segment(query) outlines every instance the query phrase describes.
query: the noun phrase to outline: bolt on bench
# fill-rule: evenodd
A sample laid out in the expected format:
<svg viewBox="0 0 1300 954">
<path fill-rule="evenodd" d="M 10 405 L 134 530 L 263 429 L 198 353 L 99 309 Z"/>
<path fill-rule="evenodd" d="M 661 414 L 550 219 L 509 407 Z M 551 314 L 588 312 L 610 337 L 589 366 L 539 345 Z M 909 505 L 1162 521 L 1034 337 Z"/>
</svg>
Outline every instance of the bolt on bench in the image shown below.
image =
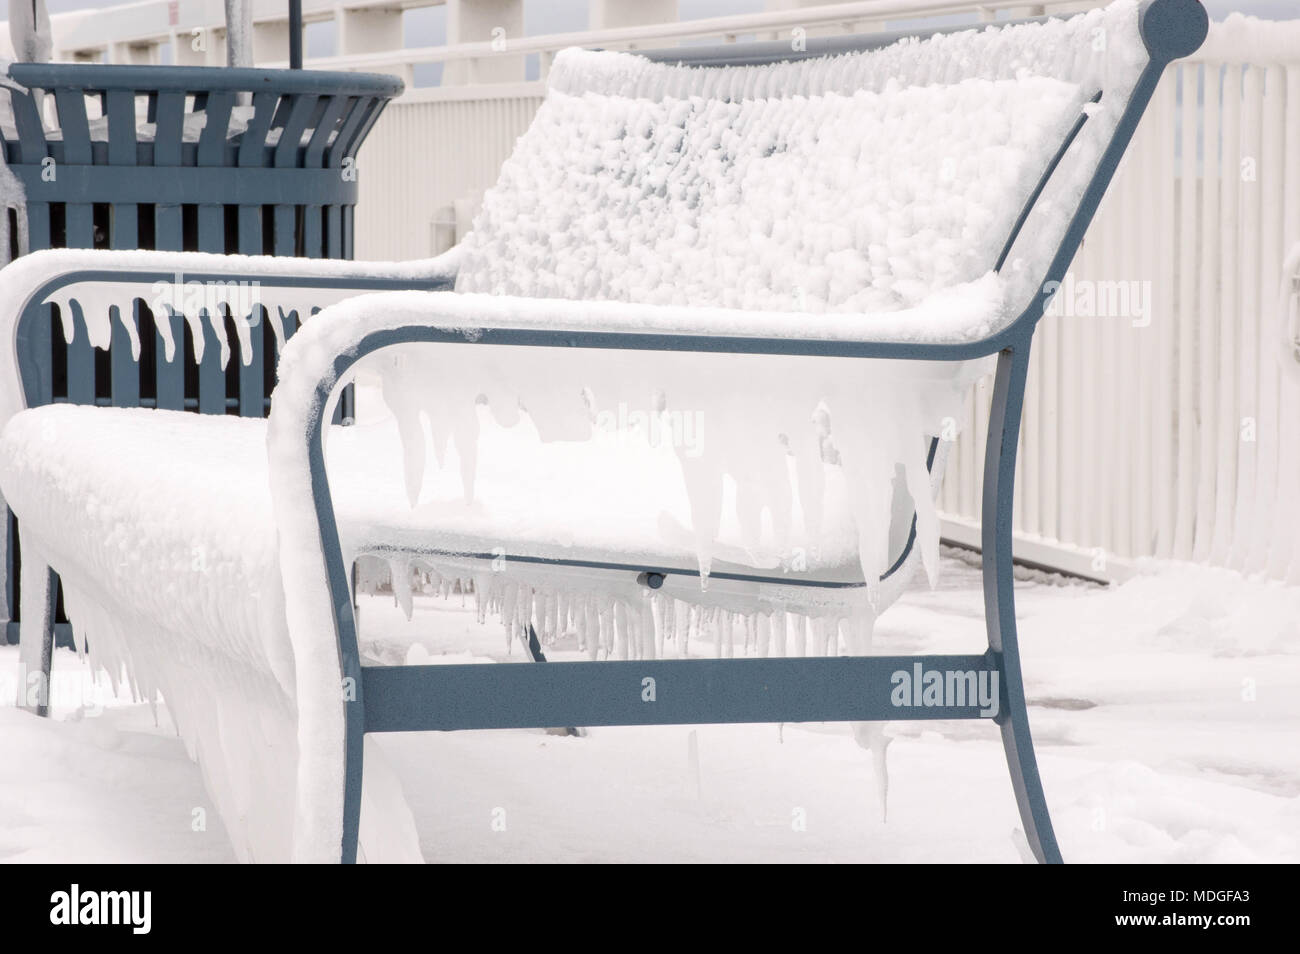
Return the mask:
<svg viewBox="0 0 1300 954">
<path fill-rule="evenodd" d="M 1084 15 L 973 30 L 810 40 L 804 52 L 774 43 L 638 55 L 568 51 L 556 59 L 547 99 L 487 198 L 472 235 L 443 259 L 397 266 L 161 254 L 43 253 L 18 262 L 3 293 L 10 338 L 0 482 L 24 536 L 24 601 L 48 590 L 48 566 L 60 574 L 78 642 L 148 695 L 161 690 L 244 857 L 348 861 L 384 855 L 395 782 L 365 743 L 366 733 L 483 728 L 804 721 L 852 721 L 875 750 L 881 720 L 993 718 L 999 725 L 1027 841 L 1038 861 L 1060 861 L 1032 745 L 1016 636 L 1011 567 L 1012 481 L 1032 330 L 1076 250 L 1166 64 L 1201 44 L 1208 20 L 1196 0 L 1122 0 Z M 130 305 L 180 276 L 219 295 L 178 320 L 168 363 L 225 361 L 221 316 L 235 300 L 228 281 L 258 282 L 259 306 L 233 319 L 252 341 L 262 313 L 284 345 L 269 420 L 49 404 L 40 351 L 51 302 L 60 304 L 68 340 L 131 355 Z M 988 651 L 927 657 L 869 655 L 871 626 L 918 562 L 933 572 L 938 540 L 932 493 L 944 460 L 943 424 L 992 361 L 995 373 L 984 485 L 983 564 Z M 408 600 L 411 566 L 437 581 L 460 581 L 522 641 L 576 631 L 594 663 L 362 666 L 352 591 L 356 561 L 388 560 L 398 600 Z M 341 389 L 359 373 L 381 380 L 391 422 L 344 428 L 329 423 Z M 703 440 L 652 442 L 602 425 L 630 411 L 658 424 L 700 415 Z M 23 614 L 22 650 L 40 706 L 50 666 L 49 612 Z M 701 635 L 712 622 L 715 659 L 661 659 L 664 643 Z M 281 315 L 327 305 L 291 335 Z M 761 658 L 734 659 L 739 628 Z M 513 426 L 504 446 L 487 419 Z"/>
</svg>

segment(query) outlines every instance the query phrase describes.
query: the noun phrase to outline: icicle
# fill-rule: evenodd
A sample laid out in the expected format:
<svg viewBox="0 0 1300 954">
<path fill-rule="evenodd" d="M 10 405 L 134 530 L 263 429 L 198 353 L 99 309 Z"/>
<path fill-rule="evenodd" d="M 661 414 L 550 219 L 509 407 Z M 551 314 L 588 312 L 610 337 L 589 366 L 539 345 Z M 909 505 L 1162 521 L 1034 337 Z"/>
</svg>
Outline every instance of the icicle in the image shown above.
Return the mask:
<svg viewBox="0 0 1300 954">
<path fill-rule="evenodd" d="M 202 311 L 185 310 L 184 317 L 191 333 L 193 357 L 196 363 L 201 363 L 205 347 L 204 316 Z"/>
<path fill-rule="evenodd" d="M 674 632 L 675 615 L 672 598 L 657 593 L 652 599 L 652 608 L 655 619 L 656 655 L 660 658 L 664 657 L 665 644 L 673 642 Z"/>
<path fill-rule="evenodd" d="M 596 597 L 589 597 L 585 602 L 583 609 L 584 628 L 583 633 L 589 659 L 594 662 L 599 658 L 601 623 Z"/>
<path fill-rule="evenodd" d="M 682 601 L 675 601 L 675 632 L 678 640 L 677 653 L 680 658 L 688 655 L 691 632 L 694 616 L 692 606 Z"/>
<path fill-rule="evenodd" d="M 125 313 L 122 308 L 116 305 L 111 306 L 114 313 L 123 327 L 128 337 L 133 361 L 139 362 L 141 345 L 138 328 L 133 317 L 126 317 L 135 310 L 133 300 L 126 308 Z"/>
<path fill-rule="evenodd" d="M 416 382 L 409 379 L 413 376 L 407 373 L 399 358 L 394 358 L 395 368 L 383 377 L 382 396 L 385 403 L 392 413 L 397 426 L 402 449 L 404 483 L 409 505 L 413 508 L 417 505 L 423 483 L 426 460 L 425 432 L 420 420 L 419 406 L 415 399 Z"/>
<path fill-rule="evenodd" d="M 396 605 L 400 607 L 406 619 L 411 621 L 413 613 L 413 596 L 411 586 L 411 568 L 409 563 L 400 558 L 391 558 L 389 562 L 391 584 Z"/>
<path fill-rule="evenodd" d="M 887 805 L 889 781 L 887 759 L 887 748 L 892 740 L 884 734 L 884 723 L 874 723 L 858 722 L 852 724 L 855 741 L 863 748 L 871 752 L 877 798 L 882 822 L 887 821 Z"/>
<path fill-rule="evenodd" d="M 286 312 L 284 305 L 268 305 L 266 309 L 267 319 L 271 326 L 274 337 L 277 353 L 283 352 L 286 339 L 284 323 L 293 312 L 292 307 Z"/>
<path fill-rule="evenodd" d="M 220 365 L 223 371 L 227 368 L 231 354 L 231 350 L 226 327 L 224 313 L 214 308 L 204 311 L 207 317 L 209 325 L 212 329 L 217 340 L 219 348 Z"/>
<path fill-rule="evenodd" d="M 609 600 L 602 600 L 598 614 L 600 647 L 604 652 L 606 659 L 612 658 L 612 653 L 614 637 L 613 632 L 614 627 L 613 608 Z"/>
<path fill-rule="evenodd" d="M 518 598 L 518 586 L 512 582 L 506 581 L 502 586 L 501 604 L 499 614 L 506 631 L 506 644 L 507 650 L 511 649 L 513 642 L 513 632 L 516 619 L 515 614 L 516 603 Z"/>
<path fill-rule="evenodd" d="M 241 362 L 246 367 L 251 366 L 253 354 L 251 341 L 252 333 L 252 327 L 249 315 L 243 313 L 242 308 L 235 307 L 235 302 L 228 300 L 221 303 L 227 307 L 233 320 L 241 352 Z M 229 291 L 224 289 L 222 297 L 228 299 Z"/>
<path fill-rule="evenodd" d="M 771 626 L 773 638 L 773 656 L 782 657 L 786 656 L 787 632 L 788 626 L 786 610 L 778 608 L 773 611 Z"/>
<path fill-rule="evenodd" d="M 614 602 L 613 610 L 614 638 L 614 653 L 620 661 L 628 659 L 628 625 L 626 608 L 621 600 Z"/>
<path fill-rule="evenodd" d="M 656 643 L 658 638 L 652 599 L 643 599 L 640 614 L 639 626 L 640 634 L 640 645 L 639 658 L 646 659 L 655 659 L 661 655 L 661 646 L 657 648 Z"/>
<path fill-rule="evenodd" d="M 485 624 L 487 615 L 489 597 L 488 586 L 488 578 L 486 574 L 476 574 L 473 578 L 473 588 L 477 613 L 477 620 L 479 624 Z"/>
<path fill-rule="evenodd" d="M 163 352 L 165 360 L 170 363 L 176 359 L 176 344 L 172 321 L 178 314 L 170 306 L 166 306 L 162 309 L 162 313 L 155 316 L 155 327 L 163 342 Z"/>
</svg>

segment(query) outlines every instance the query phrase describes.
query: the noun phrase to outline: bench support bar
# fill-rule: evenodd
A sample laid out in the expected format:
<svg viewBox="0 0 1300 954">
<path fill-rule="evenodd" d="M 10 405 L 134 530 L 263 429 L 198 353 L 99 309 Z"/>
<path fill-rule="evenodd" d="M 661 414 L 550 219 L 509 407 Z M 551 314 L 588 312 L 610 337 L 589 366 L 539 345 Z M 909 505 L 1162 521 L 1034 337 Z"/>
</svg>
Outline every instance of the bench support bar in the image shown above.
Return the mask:
<svg viewBox="0 0 1300 954">
<path fill-rule="evenodd" d="M 621 661 L 593 663 L 489 664 L 363 667 L 361 671 L 366 732 L 441 731 L 468 729 L 543 728 L 558 725 L 607 726 L 895 720 L 994 719 L 1002 709 L 1000 664 L 992 654 L 968 655 Z"/>
</svg>

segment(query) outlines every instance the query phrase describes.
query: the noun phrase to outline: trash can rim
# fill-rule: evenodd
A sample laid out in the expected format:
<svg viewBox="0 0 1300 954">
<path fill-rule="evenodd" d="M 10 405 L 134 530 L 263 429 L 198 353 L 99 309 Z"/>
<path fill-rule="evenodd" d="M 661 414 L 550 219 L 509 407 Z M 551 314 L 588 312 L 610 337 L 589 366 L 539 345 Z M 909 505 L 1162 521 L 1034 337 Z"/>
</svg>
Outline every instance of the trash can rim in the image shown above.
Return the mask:
<svg viewBox="0 0 1300 954">
<path fill-rule="evenodd" d="M 24 87 L 46 89 L 68 87 L 102 90 L 115 89 L 202 92 L 216 91 L 298 93 L 346 94 L 393 97 L 401 94 L 406 86 L 399 77 L 386 74 L 337 71 L 242 68 L 207 66 L 173 66 L 60 63 L 14 63 L 9 66 L 9 76 Z"/>
</svg>

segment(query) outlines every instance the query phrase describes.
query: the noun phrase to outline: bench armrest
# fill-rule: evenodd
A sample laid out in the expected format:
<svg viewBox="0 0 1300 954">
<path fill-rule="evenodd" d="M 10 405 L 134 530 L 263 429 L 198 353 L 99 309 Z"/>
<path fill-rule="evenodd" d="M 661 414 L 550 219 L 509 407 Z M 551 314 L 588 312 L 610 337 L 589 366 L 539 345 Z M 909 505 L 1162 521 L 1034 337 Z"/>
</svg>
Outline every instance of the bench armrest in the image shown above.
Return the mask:
<svg viewBox="0 0 1300 954">
<path fill-rule="evenodd" d="M 65 336 L 71 342 L 73 300 L 81 304 L 93 342 L 100 347 L 108 347 L 110 305 L 129 315 L 133 300 L 155 301 L 162 291 L 168 301 L 184 301 L 185 291 L 196 283 L 213 290 L 240 284 L 253 287 L 256 300 L 269 308 L 288 307 L 304 315 L 359 293 L 388 289 L 451 289 L 461 253 L 456 248 L 435 258 L 405 262 L 375 262 L 226 255 L 204 253 L 57 249 L 37 252 L 19 259 L 3 270 L 4 281 L 0 285 L 0 428 L 16 412 L 30 403 L 24 392 L 17 338 L 25 322 L 47 302 L 61 305 Z"/>
</svg>

